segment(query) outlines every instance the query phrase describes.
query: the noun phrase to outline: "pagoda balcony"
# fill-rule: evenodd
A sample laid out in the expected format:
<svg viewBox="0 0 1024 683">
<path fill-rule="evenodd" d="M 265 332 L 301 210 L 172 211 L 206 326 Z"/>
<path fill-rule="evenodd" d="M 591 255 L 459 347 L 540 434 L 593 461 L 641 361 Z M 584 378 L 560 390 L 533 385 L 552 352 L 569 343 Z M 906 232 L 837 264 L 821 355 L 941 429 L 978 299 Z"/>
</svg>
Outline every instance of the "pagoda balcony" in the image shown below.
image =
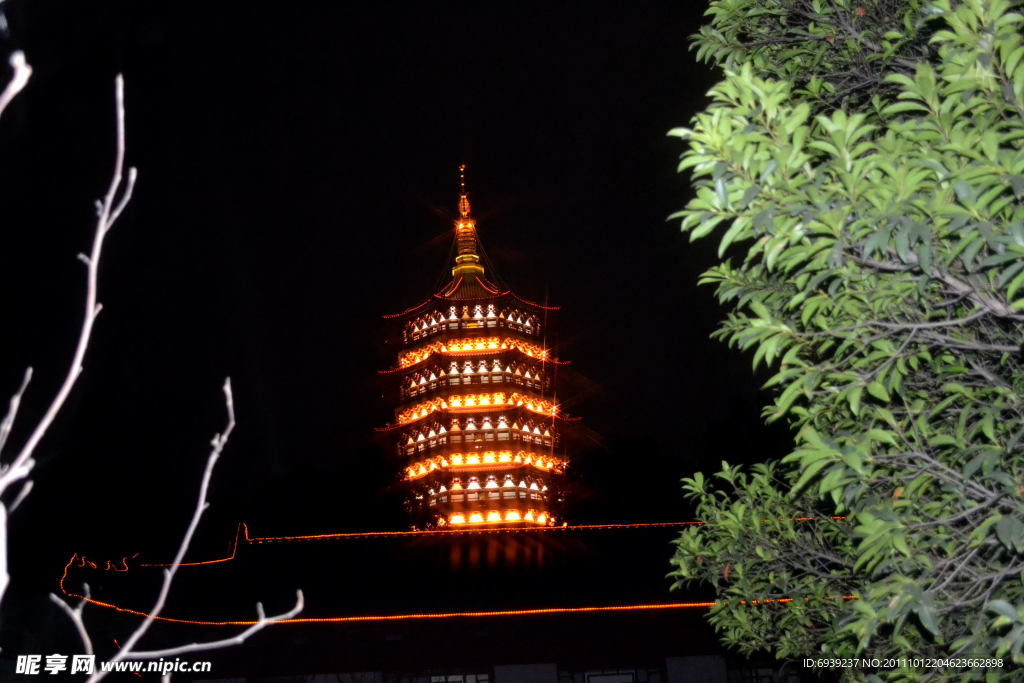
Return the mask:
<svg viewBox="0 0 1024 683">
<path fill-rule="evenodd" d="M 480 391 L 489 391 L 510 393 L 520 392 L 524 389 L 539 394 L 549 391 L 551 387 L 550 379 L 537 377 L 532 374 L 528 377 L 524 374 L 504 373 L 503 371 L 482 373 L 447 375 L 417 384 L 407 383 L 400 388 L 399 395 L 402 401 L 417 402 L 443 395 L 450 395 L 452 387 L 473 387 L 476 393 Z"/>
<path fill-rule="evenodd" d="M 504 490 L 450 491 L 431 496 L 427 500 L 428 505 L 433 508 L 446 508 L 451 511 L 457 511 L 469 508 L 476 508 L 478 504 L 506 505 L 521 504 L 525 503 L 537 507 L 546 507 L 549 500 L 547 493 L 542 493 L 537 491 L 523 490 L 517 488 Z"/>
<path fill-rule="evenodd" d="M 567 361 L 553 360 L 540 346 L 527 346 L 519 340 L 504 338 L 481 338 L 479 344 L 466 340 L 451 341 L 452 346 L 431 345 L 402 353 L 399 358 L 399 364 L 389 369 L 377 371 L 385 385 L 396 391 L 401 388 L 408 388 L 409 382 L 415 382 L 419 385 L 447 376 L 507 374 L 525 376 L 528 369 L 532 378 L 539 375 L 549 375 L 553 366 L 569 365 Z M 460 342 L 467 345 L 480 346 L 480 349 L 456 350 L 447 350 L 461 347 Z M 500 349 L 500 344 L 512 342 L 513 346 Z M 487 348 L 488 344 L 499 348 Z"/>
<path fill-rule="evenodd" d="M 559 434 L 549 429 L 547 434 L 542 433 L 538 434 L 515 429 L 499 429 L 481 430 L 461 430 L 453 433 L 448 432 L 430 437 L 423 435 L 423 439 L 411 436 L 398 445 L 398 455 L 406 457 L 417 456 L 427 457 L 444 456 L 464 452 L 471 449 L 500 448 L 504 444 L 508 444 L 509 448 L 531 450 L 537 448 L 548 449 L 559 444 Z"/>
<path fill-rule="evenodd" d="M 431 339 L 444 333 L 471 330 L 509 330 L 524 334 L 535 339 L 541 335 L 541 324 L 538 316 L 518 308 L 505 308 L 498 312 L 495 304 L 478 304 L 474 305 L 450 306 L 447 312 L 436 310 L 424 313 L 407 322 L 402 329 L 402 341 L 408 344 L 427 339 Z"/>
<path fill-rule="evenodd" d="M 455 320 L 446 320 L 441 323 L 430 325 L 425 328 L 412 330 L 408 329 L 403 331 L 402 341 L 408 345 L 429 339 L 439 338 L 445 334 L 457 334 L 469 331 L 505 330 L 517 332 L 533 339 L 540 338 L 540 326 L 528 326 L 507 320 L 497 319 L 476 320 L 472 319 L 459 319 Z"/>
</svg>

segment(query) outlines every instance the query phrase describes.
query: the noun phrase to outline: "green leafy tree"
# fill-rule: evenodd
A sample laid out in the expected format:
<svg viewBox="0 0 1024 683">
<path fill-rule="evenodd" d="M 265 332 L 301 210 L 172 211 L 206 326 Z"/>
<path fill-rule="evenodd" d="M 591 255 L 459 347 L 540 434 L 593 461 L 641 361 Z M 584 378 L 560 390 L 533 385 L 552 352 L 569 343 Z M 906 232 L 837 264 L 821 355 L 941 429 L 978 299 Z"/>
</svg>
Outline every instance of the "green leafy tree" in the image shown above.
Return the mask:
<svg viewBox="0 0 1024 683">
<path fill-rule="evenodd" d="M 829 106 L 867 101 L 873 94 L 895 91 L 895 86 L 886 82 L 884 76 L 894 71 L 913 72 L 917 62 L 932 55 L 928 14 L 921 11 L 922 0 L 878 0 L 862 2 L 841 0 L 716 0 L 707 13 L 713 17 L 712 23 L 701 28 L 695 43 L 698 58 L 732 70 L 749 61 L 760 74 L 791 82 L 795 91 L 813 104 Z"/>
<path fill-rule="evenodd" d="M 792 425 L 795 447 L 783 460 L 744 470 L 727 465 L 711 479 L 698 474 L 683 484 L 707 524 L 682 534 L 673 561 L 676 585 L 710 582 L 721 601 L 709 615 L 725 642 L 745 652 L 769 650 L 784 658 L 821 654 L 836 656 L 1002 658 L 1003 666 L 904 667 L 878 673 L 893 678 L 1013 678 L 1024 663 L 1024 106 L 1024 21 L 1019 0 L 831 0 L 715 0 L 708 12 L 712 20 L 695 39 L 698 55 L 724 68 L 725 78 L 710 92 L 711 102 L 690 127 L 671 131 L 689 143 L 679 168 L 693 172 L 696 196 L 679 215 L 692 240 L 718 234 L 721 262 L 703 275 L 729 313 L 717 334 L 775 372 L 766 385 L 775 393 L 765 417 Z"/>
</svg>

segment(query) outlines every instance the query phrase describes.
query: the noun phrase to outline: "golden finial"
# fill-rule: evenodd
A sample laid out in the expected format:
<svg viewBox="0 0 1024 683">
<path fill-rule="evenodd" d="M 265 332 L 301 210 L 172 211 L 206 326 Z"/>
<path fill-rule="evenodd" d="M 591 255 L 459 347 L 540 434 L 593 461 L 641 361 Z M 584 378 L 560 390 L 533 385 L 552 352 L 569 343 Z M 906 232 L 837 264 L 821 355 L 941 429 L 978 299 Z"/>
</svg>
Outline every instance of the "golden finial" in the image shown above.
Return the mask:
<svg viewBox="0 0 1024 683">
<path fill-rule="evenodd" d="M 457 254 L 455 260 L 455 266 L 452 271 L 453 276 L 464 276 L 475 277 L 483 274 L 484 270 L 477 253 L 477 245 L 475 221 L 470 216 L 471 209 L 465 184 L 465 164 L 460 164 L 459 169 L 460 197 L 458 206 L 460 217 L 455 220 L 455 226 Z"/>
<path fill-rule="evenodd" d="M 460 190 L 459 209 L 461 217 L 465 219 L 469 217 L 470 213 L 470 205 L 465 184 L 465 174 L 466 164 L 460 164 L 459 169 Z"/>
</svg>

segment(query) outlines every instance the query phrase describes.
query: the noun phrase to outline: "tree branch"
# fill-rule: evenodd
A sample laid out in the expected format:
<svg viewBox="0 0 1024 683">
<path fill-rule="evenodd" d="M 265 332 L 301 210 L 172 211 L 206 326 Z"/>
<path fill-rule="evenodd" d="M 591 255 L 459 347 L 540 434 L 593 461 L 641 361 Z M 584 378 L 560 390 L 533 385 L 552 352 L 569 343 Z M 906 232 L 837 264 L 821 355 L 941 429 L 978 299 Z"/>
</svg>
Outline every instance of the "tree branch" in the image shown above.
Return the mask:
<svg viewBox="0 0 1024 683">
<path fill-rule="evenodd" d="M 296 601 L 294 606 L 286 612 L 266 618 L 262 604 L 257 602 L 257 612 L 259 620 L 242 632 L 232 637 L 213 641 L 193 643 L 161 650 L 141 651 L 135 651 L 128 654 L 125 658 L 132 659 L 154 659 L 196 652 L 207 651 L 240 644 L 244 642 L 255 633 L 274 623 L 287 620 L 297 615 L 304 607 L 304 595 L 300 589 L 296 593 Z"/>
<path fill-rule="evenodd" d="M 164 578 L 155 604 L 148 612 L 146 617 L 109 661 L 113 663 L 126 659 L 131 655 L 134 647 L 160 614 L 164 607 L 175 575 L 179 569 L 203 514 L 208 506 L 207 496 L 214 468 L 236 424 L 230 378 L 223 385 L 227 415 L 227 422 L 223 432 L 214 436 L 201 483 L 194 512 L 172 563 L 164 572 Z M 103 678 L 104 672 L 97 672 L 88 679 L 88 683 L 95 683 Z"/>
<path fill-rule="evenodd" d="M 0 92 L 0 116 L 2 116 L 3 112 L 12 99 L 25 87 L 32 73 L 32 67 L 26 62 L 24 53 L 20 51 L 16 51 L 10 55 L 9 63 L 14 72 L 12 77 L 2 92 Z"/>
<path fill-rule="evenodd" d="M 60 597 L 52 593 L 49 596 L 52 602 L 65 612 L 74 625 L 82 642 L 85 649 L 85 654 L 91 655 L 95 654 L 92 642 L 83 620 L 82 615 L 84 607 L 87 603 L 89 595 L 89 587 L 85 583 L 83 593 L 85 597 L 73 608 L 65 601 Z"/>
<path fill-rule="evenodd" d="M 90 256 L 83 259 L 87 267 L 87 284 L 84 315 L 72 361 L 61 385 L 49 406 L 12 462 L 0 466 L 0 499 L 14 483 L 27 477 L 34 466 L 33 453 L 61 409 L 82 371 L 82 363 L 91 338 L 93 326 L 102 306 L 97 301 L 99 263 L 105 238 L 130 199 L 137 175 L 135 168 L 130 167 L 126 183 L 122 177 L 125 153 L 123 78 L 119 74 L 115 80 L 116 147 L 114 172 L 104 201 L 100 204 Z M 9 583 L 7 567 L 7 511 L 0 500 L 0 601 Z M 4 440 L 11 427 L 18 403 L 31 375 L 30 369 L 21 388 L 12 400 L 12 407 L 4 421 Z M 28 75 L 23 55 L 19 59 L 17 53 L 11 58 L 16 70 L 16 78 L 20 78 L 19 91 Z M 9 83 L 4 95 L 12 88 Z"/>
</svg>

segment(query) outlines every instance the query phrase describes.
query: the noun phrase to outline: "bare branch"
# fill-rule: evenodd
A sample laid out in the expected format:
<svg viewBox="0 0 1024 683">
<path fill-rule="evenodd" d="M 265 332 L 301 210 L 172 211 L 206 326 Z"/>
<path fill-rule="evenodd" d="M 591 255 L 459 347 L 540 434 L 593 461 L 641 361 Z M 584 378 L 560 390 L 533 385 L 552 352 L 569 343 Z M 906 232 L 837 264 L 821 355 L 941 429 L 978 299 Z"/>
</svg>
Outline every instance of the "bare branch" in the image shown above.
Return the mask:
<svg viewBox="0 0 1024 683">
<path fill-rule="evenodd" d="M 156 602 L 142 622 L 128 638 L 119 650 L 108 662 L 114 663 L 130 657 L 134 647 L 147 631 L 163 610 L 175 575 L 182 562 L 205 510 L 208 506 L 207 497 L 214 467 L 222 452 L 236 424 L 230 378 L 223 385 L 227 415 L 227 422 L 223 432 L 214 436 L 211 451 L 208 457 L 194 511 L 190 522 L 172 563 L 164 572 L 164 578 Z M 94 683 L 104 678 L 105 672 L 97 672 L 88 679 L 88 683 Z"/>
<path fill-rule="evenodd" d="M 34 485 L 31 479 L 24 480 L 20 489 L 17 495 L 7 510 L 10 512 L 14 512 L 18 506 L 22 503 L 31 491 Z"/>
<path fill-rule="evenodd" d="M 83 591 L 85 596 L 74 609 L 66 601 L 52 592 L 49 599 L 64 611 L 72 622 L 76 629 L 85 649 L 85 653 L 89 655 L 95 654 L 92 642 L 84 623 L 82 616 L 83 609 L 87 602 L 89 594 L 89 586 L 86 584 Z"/>
<path fill-rule="evenodd" d="M 102 307 L 97 300 L 99 263 L 105 238 L 131 197 L 136 177 L 135 168 L 129 170 L 127 182 L 122 179 L 125 151 L 123 79 L 119 74 L 115 80 L 116 147 L 114 171 L 104 200 L 100 205 L 90 255 L 84 260 L 87 267 L 87 287 L 84 305 L 84 315 L 73 357 L 64 379 L 46 411 L 38 422 L 18 454 L 9 464 L 0 467 L 0 498 L 15 483 L 27 477 L 34 466 L 32 455 L 61 409 L 81 373 L 83 360 L 89 345 L 95 321 Z M 0 511 L 0 601 L 9 582 L 6 553 L 7 543 L 6 532 L 7 510 Z M 12 426 L 18 403 L 31 375 L 29 370 L 21 388 L 12 400 L 12 406 L 0 428 L 0 440 L 5 439 Z M 20 65 L 27 69 L 22 54 L 19 61 L 16 54 L 11 57 L 17 76 Z M 23 70 L 19 90 L 28 76 Z M 6 105 L 6 101 L 0 100 L 0 104 Z M 23 488 L 22 493 L 27 494 L 28 490 Z M 4 94 L 11 89 L 10 83 Z"/>
<path fill-rule="evenodd" d="M 983 309 L 979 309 L 970 315 L 959 318 L 934 321 L 929 322 L 907 323 L 889 323 L 881 321 L 871 321 L 866 325 L 891 330 L 909 330 L 914 331 L 928 329 L 937 329 L 947 327 L 953 327 L 966 325 L 990 313 L 990 311 Z"/>
<path fill-rule="evenodd" d="M 100 309 L 97 299 L 98 287 L 98 271 L 104 240 L 119 213 L 130 199 L 136 176 L 133 168 L 130 172 L 127 183 L 123 183 L 122 174 L 125 152 L 123 79 L 119 74 L 115 81 L 116 126 L 116 149 L 114 171 L 97 220 L 92 247 L 87 262 L 87 287 L 84 316 L 73 358 L 64 380 L 46 412 L 42 417 L 16 458 L 0 477 L 0 495 L 16 479 L 25 476 L 27 472 L 19 473 L 19 467 L 28 460 L 60 410 L 82 370 L 82 363 L 89 344 L 94 323 Z M 119 191 L 122 196 L 115 206 Z"/>
<path fill-rule="evenodd" d="M 20 51 L 13 52 L 9 59 L 9 63 L 14 71 L 12 78 L 2 92 L 0 92 L 0 116 L 14 97 L 25 87 L 32 73 L 32 68 L 26 61 L 24 53 Z"/>
<path fill-rule="evenodd" d="M 261 603 L 257 603 L 258 621 L 234 637 L 200 643 L 198 642 L 161 650 L 131 652 L 126 658 L 131 659 L 155 659 L 163 657 L 176 656 L 187 653 L 206 651 L 241 644 L 254 634 L 271 624 L 290 619 L 300 613 L 304 606 L 304 597 L 301 590 L 296 590 L 296 603 L 289 611 L 270 617 L 266 617 Z"/>
<path fill-rule="evenodd" d="M 1 455 L 5 444 L 15 421 L 22 397 L 27 388 L 32 376 L 32 367 L 26 369 L 22 383 L 17 391 L 10 399 L 8 411 L 0 425 L 0 453 Z"/>
</svg>

